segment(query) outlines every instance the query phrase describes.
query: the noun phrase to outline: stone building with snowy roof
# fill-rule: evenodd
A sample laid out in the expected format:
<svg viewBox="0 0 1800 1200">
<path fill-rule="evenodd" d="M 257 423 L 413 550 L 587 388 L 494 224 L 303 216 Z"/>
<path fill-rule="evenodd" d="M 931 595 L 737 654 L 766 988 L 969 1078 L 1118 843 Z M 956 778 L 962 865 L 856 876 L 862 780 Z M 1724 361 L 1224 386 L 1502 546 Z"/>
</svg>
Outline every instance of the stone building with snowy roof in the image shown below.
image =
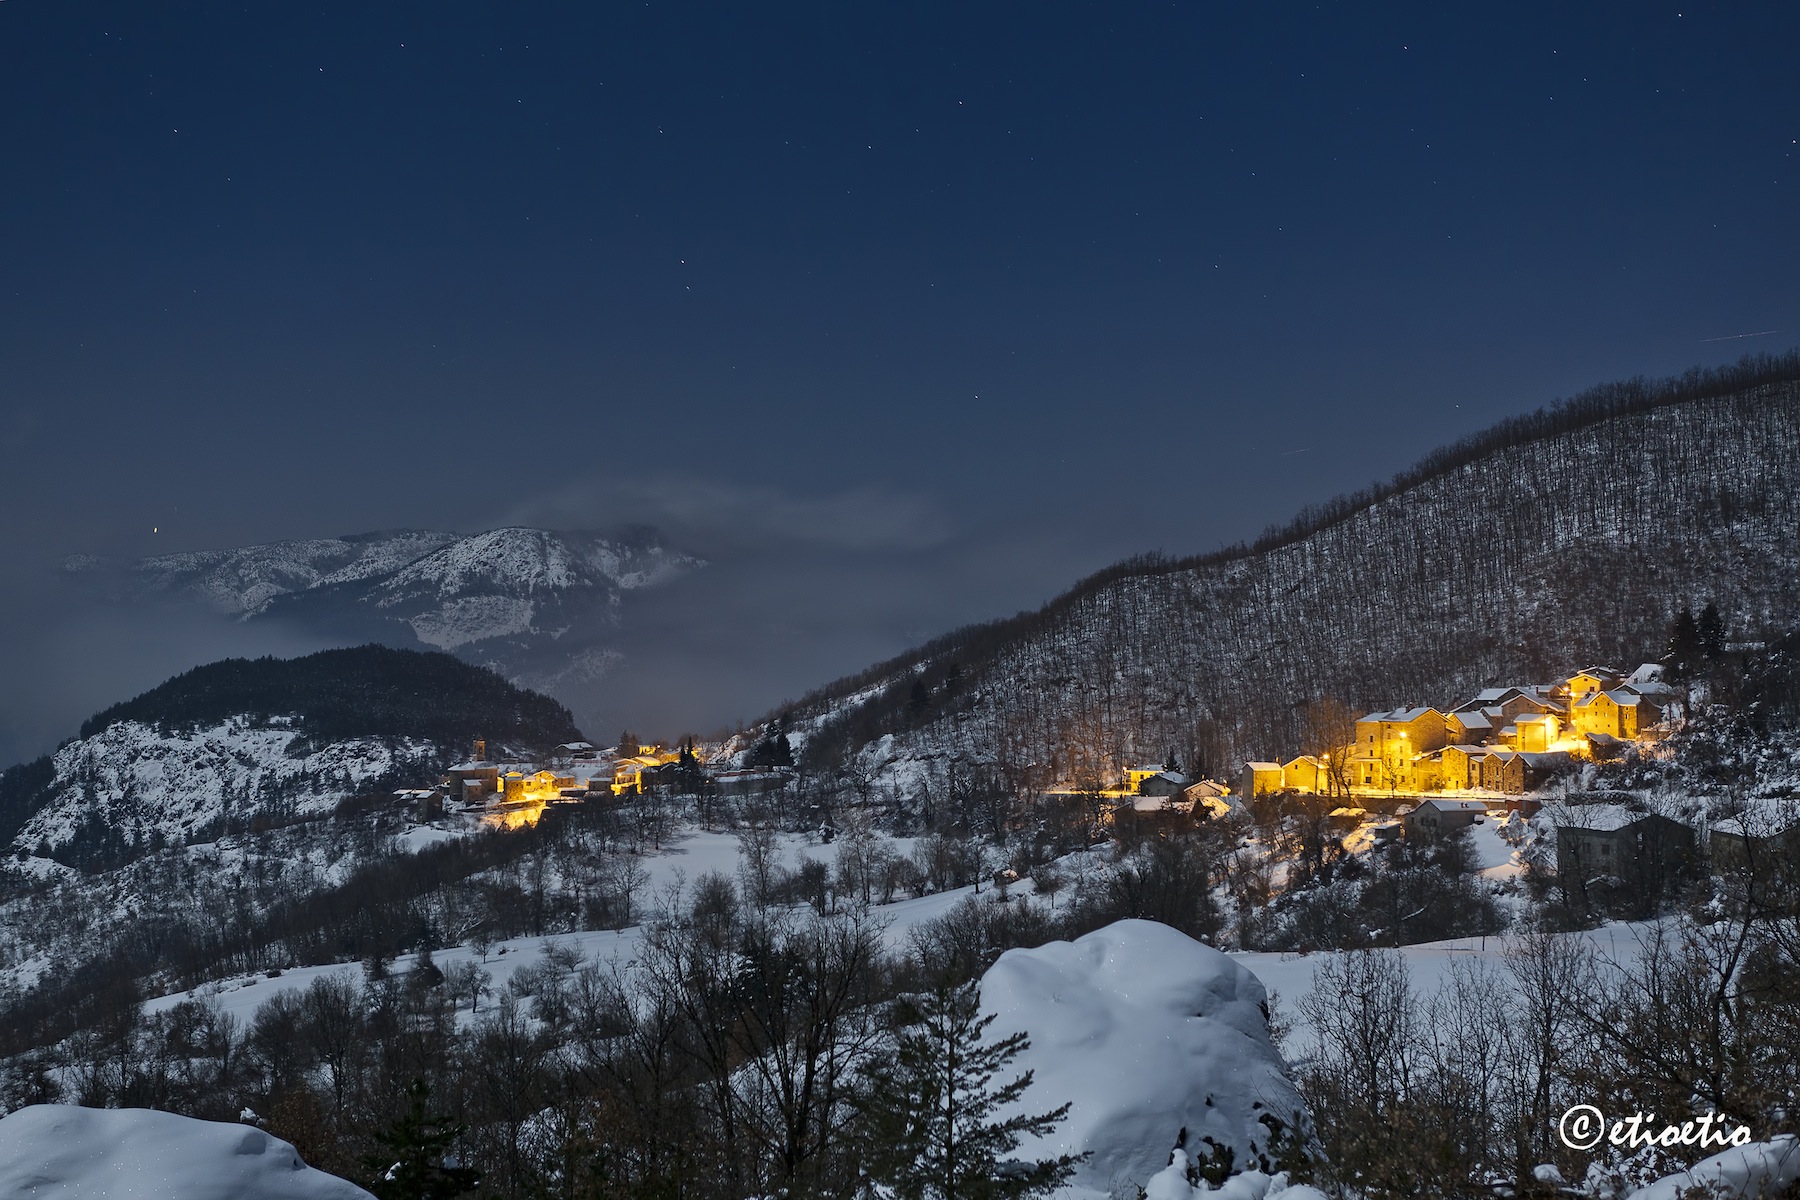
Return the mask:
<svg viewBox="0 0 1800 1200">
<path fill-rule="evenodd" d="M 1550 812 L 1556 835 L 1556 874 L 1567 904 L 1578 912 L 1602 911 L 1624 915 L 1648 915 L 1689 875 L 1694 855 L 1694 832 L 1687 825 L 1655 813 L 1644 812 L 1621 804 L 1556 805 Z"/>
<path fill-rule="evenodd" d="M 1478 800 L 1433 798 L 1425 800 L 1402 816 L 1402 823 L 1408 838 L 1433 837 L 1465 828 L 1484 818 L 1486 813 L 1486 803 Z"/>
</svg>

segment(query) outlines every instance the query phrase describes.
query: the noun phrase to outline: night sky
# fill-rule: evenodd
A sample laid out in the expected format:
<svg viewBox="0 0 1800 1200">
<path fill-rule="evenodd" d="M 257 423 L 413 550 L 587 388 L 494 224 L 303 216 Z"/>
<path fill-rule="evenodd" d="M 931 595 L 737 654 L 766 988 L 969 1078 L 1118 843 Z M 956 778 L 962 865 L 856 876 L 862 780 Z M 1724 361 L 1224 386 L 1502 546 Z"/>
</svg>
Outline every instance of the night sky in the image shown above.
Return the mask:
<svg viewBox="0 0 1800 1200">
<path fill-rule="evenodd" d="M 46 748 L 92 709 L 217 653 L 307 648 L 270 632 L 76 622 L 55 590 L 53 566 L 69 553 L 130 556 L 403 526 L 476 530 L 514 522 L 587 529 L 647 521 L 715 563 L 712 587 L 662 633 L 679 641 L 682 621 L 743 652 L 688 653 L 641 722 L 666 734 L 744 716 L 954 625 L 1035 606 L 1095 567 L 1139 551 L 1204 552 L 1404 466 L 1443 441 L 1595 383 L 1800 345 L 1800 79 L 1795 6 L 1101 5 L 157 4 L 0 2 L 0 547 L 9 563 L 0 601 L 11 695 L 0 709 L 0 762 Z"/>
</svg>

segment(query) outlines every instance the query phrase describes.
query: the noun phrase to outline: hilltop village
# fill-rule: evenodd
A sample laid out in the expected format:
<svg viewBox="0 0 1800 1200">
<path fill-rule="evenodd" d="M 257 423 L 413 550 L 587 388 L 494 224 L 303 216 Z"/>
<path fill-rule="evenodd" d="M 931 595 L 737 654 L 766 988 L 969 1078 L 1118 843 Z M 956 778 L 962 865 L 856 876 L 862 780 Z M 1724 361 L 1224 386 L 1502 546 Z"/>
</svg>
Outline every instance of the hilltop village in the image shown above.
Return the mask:
<svg viewBox="0 0 1800 1200">
<path fill-rule="evenodd" d="M 1650 744 L 1667 735 L 1682 712 L 1682 696 L 1652 662 L 1629 672 L 1593 665 L 1553 682 L 1489 687 L 1454 708 L 1415 706 L 1367 713 L 1354 721 L 1354 739 L 1318 753 L 1297 754 L 1285 762 L 1246 761 L 1238 780 L 1192 779 L 1174 763 L 1131 767 L 1110 787 L 1059 785 L 1046 789 L 1045 796 L 1084 796 L 1143 809 L 1174 806 L 1216 816 L 1239 812 L 1258 797 L 1286 792 L 1343 797 L 1347 806 L 1359 799 L 1413 797 L 1465 801 L 1470 810 L 1494 803 L 1535 812 L 1532 794 L 1586 762 L 1617 760 L 1629 746 Z M 709 754 L 690 739 L 675 748 L 631 742 L 606 749 L 581 740 L 556 746 L 546 760 L 489 760 L 485 741 L 475 741 L 469 758 L 447 769 L 437 789 L 408 792 L 428 809 L 471 812 L 489 827 L 508 829 L 534 824 L 549 805 L 641 795 L 654 789 L 738 795 L 780 789 L 792 778 L 791 765 L 783 762 L 713 771 L 707 764 L 734 760 L 725 747 Z"/>
</svg>

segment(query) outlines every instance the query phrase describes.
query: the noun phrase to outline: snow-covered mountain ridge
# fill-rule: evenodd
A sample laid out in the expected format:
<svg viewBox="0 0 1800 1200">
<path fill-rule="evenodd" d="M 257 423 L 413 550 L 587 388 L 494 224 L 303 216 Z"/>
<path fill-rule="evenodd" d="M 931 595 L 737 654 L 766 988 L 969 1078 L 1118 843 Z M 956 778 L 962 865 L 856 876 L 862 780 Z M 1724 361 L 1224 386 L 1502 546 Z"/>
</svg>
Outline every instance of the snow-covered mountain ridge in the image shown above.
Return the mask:
<svg viewBox="0 0 1800 1200">
<path fill-rule="evenodd" d="M 467 536 L 437 531 L 407 530 L 166 555 L 143 560 L 132 569 L 131 593 L 143 595 L 186 595 L 243 620 L 270 615 L 320 618 L 333 609 L 363 610 L 408 627 L 420 643 L 446 650 L 494 637 L 550 632 L 557 628 L 533 621 L 539 609 L 558 606 L 564 593 L 586 593 L 589 604 L 609 614 L 622 591 L 657 586 L 702 564 L 698 560 L 665 548 L 652 536 L 618 538 L 592 533 L 565 533 L 510 526 Z M 93 570 L 90 560 L 70 561 L 71 571 Z"/>
<path fill-rule="evenodd" d="M 315 638 L 346 645 L 372 641 L 397 647 L 439 649 L 496 670 L 513 681 L 579 704 L 592 698 L 592 685 L 630 653 L 626 596 L 666 586 L 707 564 L 667 546 L 653 530 L 637 529 L 618 534 L 505 527 L 471 535 L 429 530 L 401 530 L 162 555 L 122 567 L 91 556 L 73 556 L 64 563 L 65 576 L 86 590 L 138 608 L 172 600 L 192 602 L 238 622 L 277 622 Z"/>
</svg>

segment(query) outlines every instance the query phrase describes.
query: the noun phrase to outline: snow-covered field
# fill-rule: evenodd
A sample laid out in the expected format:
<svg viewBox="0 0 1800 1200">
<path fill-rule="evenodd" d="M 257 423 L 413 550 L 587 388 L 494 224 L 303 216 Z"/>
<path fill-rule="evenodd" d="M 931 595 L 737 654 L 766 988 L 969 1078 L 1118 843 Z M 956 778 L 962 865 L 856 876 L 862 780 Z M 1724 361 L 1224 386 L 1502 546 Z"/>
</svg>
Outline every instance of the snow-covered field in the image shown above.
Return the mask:
<svg viewBox="0 0 1800 1200">
<path fill-rule="evenodd" d="M 515 972 L 537 962 L 547 947 L 560 946 L 577 951 L 589 962 L 630 964 L 641 943 L 642 929 L 636 926 L 619 931 L 599 930 L 507 939 L 489 948 L 485 957 L 468 945 L 435 950 L 433 960 L 441 968 L 472 961 L 489 973 L 496 992 L 505 988 Z M 719 873 L 736 878 L 740 854 L 737 835 L 694 828 L 641 860 L 649 878 L 642 892 L 649 905 L 670 898 L 706 873 Z M 357 962 L 290 969 L 277 975 L 255 974 L 230 978 L 147 1001 L 145 1012 L 161 1012 L 189 999 L 211 999 L 240 1021 L 250 1021 L 261 1006 L 280 993 L 304 990 L 316 979 L 337 975 L 360 975 L 362 968 Z M 890 946 L 900 947 L 910 929 L 944 915 L 977 891 L 973 885 L 900 901 L 876 908 Z M 785 864 L 794 865 L 802 855 L 830 860 L 831 850 L 800 834 L 782 834 L 776 844 Z M 410 842 L 422 843 L 452 835 L 420 826 L 404 836 Z M 1010 888 L 1012 902 L 1028 902 L 1033 890 L 1028 880 Z M 417 953 L 398 957 L 390 967 L 397 973 L 409 971 L 419 959 Z M 912 839 L 892 839 L 895 850 L 909 852 Z M 981 895 L 991 895 L 993 889 L 983 885 Z"/>
</svg>

